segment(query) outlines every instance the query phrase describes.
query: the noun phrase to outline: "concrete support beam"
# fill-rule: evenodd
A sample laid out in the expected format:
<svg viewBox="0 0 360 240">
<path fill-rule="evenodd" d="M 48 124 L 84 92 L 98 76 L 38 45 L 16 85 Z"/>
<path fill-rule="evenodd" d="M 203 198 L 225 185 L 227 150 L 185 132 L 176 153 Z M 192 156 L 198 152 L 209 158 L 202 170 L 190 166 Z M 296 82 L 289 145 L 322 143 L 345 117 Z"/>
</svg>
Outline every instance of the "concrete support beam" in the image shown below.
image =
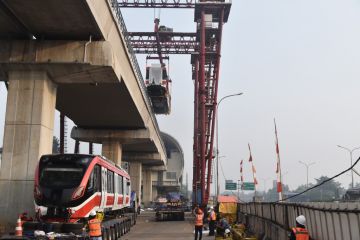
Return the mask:
<svg viewBox="0 0 360 240">
<path fill-rule="evenodd" d="M 143 197 L 144 207 L 150 207 L 153 199 L 152 188 L 152 170 L 149 168 L 145 168 L 147 169 L 144 169 L 143 185 Z"/>
<path fill-rule="evenodd" d="M 32 214 L 34 210 L 33 195 L 34 178 L 36 166 L 41 155 L 52 153 L 52 145 L 54 117 L 56 98 L 56 87 L 50 79 L 45 71 L 11 71 L 8 73 L 9 79 L 9 86 L 7 102 L 3 147 L 3 153 L 0 171 L 0 223 L 7 230 L 14 225 L 19 214 L 23 212 L 28 212 Z"/>
<path fill-rule="evenodd" d="M 105 141 L 116 141 L 122 144 L 132 144 L 146 142 L 151 138 L 149 130 L 145 129 L 129 130 L 105 129 L 86 129 L 74 127 L 71 132 L 71 137 L 76 140 L 88 142 L 99 143 L 101 144 Z"/>
<path fill-rule="evenodd" d="M 142 180 L 142 164 L 137 162 L 132 162 L 134 163 L 130 163 L 130 166 L 129 173 L 131 177 L 131 187 L 133 191 L 135 191 L 140 203 L 143 201 L 142 196 L 141 186 Z"/>
<path fill-rule="evenodd" d="M 121 166 L 122 160 L 122 145 L 117 141 L 104 141 L 102 144 L 102 155 L 111 160 L 116 164 L 119 166 Z"/>
<path fill-rule="evenodd" d="M 161 165 L 164 167 L 162 164 L 162 162 L 160 154 L 156 153 L 152 153 L 134 152 L 124 152 L 123 155 L 123 160 L 129 162 L 140 162 L 145 165 L 150 165 L 152 166 Z"/>
<path fill-rule="evenodd" d="M 145 146 L 151 142 L 152 137 L 148 129 L 125 130 L 111 129 L 86 129 L 82 128 L 74 127 L 71 132 L 71 137 L 76 140 L 80 141 L 98 143 L 103 144 L 103 155 L 112 160 L 119 159 L 118 149 L 121 144 L 121 151 L 123 152 L 121 161 L 132 162 L 140 162 L 147 165 L 156 166 L 164 166 L 166 163 L 166 157 L 160 153 L 156 152 L 143 152 L 144 151 L 150 151 Z M 125 151 L 135 145 L 139 145 L 136 152 L 131 151 Z M 152 150 L 156 151 L 156 149 Z"/>
</svg>

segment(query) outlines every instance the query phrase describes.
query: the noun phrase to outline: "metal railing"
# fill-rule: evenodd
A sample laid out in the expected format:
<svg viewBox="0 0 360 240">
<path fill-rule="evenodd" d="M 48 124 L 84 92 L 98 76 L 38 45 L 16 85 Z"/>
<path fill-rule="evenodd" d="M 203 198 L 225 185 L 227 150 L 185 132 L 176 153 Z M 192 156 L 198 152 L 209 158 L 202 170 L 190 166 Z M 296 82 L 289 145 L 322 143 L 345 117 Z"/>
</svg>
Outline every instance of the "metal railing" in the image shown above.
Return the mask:
<svg viewBox="0 0 360 240">
<path fill-rule="evenodd" d="M 118 0 L 107 0 L 109 3 L 116 17 L 118 25 L 118 27 L 123 36 L 129 57 L 131 65 L 132 65 L 135 75 L 140 87 L 143 96 L 146 104 L 149 111 L 154 124 L 162 146 L 165 151 L 165 146 L 161 138 L 159 126 L 153 110 L 149 95 L 148 95 L 142 74 L 136 57 L 132 47 L 131 44 L 129 35 L 126 26 L 125 22 L 120 9 Z"/>
<path fill-rule="evenodd" d="M 272 240 L 286 240 L 290 229 L 295 226 L 295 218 L 299 215 L 304 215 L 306 219 L 306 226 L 310 233 L 311 239 L 322 240 L 351 240 L 360 239 L 360 202 L 338 203 L 314 203 L 310 202 L 301 204 L 291 203 L 244 203 L 239 204 L 238 212 L 239 220 L 244 223 L 255 233 L 261 238 L 265 237 Z"/>
</svg>

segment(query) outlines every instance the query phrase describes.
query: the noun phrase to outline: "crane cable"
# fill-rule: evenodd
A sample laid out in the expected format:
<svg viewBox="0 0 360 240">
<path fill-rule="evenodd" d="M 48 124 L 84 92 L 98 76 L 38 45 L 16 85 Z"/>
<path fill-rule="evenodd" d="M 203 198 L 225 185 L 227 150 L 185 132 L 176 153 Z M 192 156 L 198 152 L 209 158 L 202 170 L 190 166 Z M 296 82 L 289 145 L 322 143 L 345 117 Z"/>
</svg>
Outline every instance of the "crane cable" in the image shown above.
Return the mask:
<svg viewBox="0 0 360 240">
<path fill-rule="evenodd" d="M 302 195 L 307 192 L 314 189 L 319 187 L 324 184 L 342 175 L 351 170 L 357 165 L 360 160 L 360 156 L 353 165 L 347 169 L 346 169 L 343 171 L 328 179 L 327 179 L 320 183 L 303 191 L 292 196 L 286 198 L 280 201 L 280 200 L 272 202 L 270 203 L 279 203 L 296 197 Z"/>
</svg>

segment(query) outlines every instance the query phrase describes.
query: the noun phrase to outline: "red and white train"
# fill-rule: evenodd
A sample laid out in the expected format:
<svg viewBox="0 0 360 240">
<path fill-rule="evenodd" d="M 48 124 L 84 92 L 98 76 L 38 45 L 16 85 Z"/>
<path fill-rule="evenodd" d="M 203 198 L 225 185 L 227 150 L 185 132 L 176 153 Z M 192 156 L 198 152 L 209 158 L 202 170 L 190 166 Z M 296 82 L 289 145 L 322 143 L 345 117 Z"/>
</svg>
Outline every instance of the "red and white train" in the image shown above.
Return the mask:
<svg viewBox="0 0 360 240">
<path fill-rule="evenodd" d="M 51 221 L 76 222 L 88 216 L 92 210 L 103 212 L 122 212 L 130 208 L 131 187 L 129 174 L 123 169 L 112 162 L 105 159 L 99 156 L 76 154 L 60 154 L 58 155 L 46 155 L 42 156 L 37 167 L 35 175 L 34 198 L 35 196 L 35 209 L 41 219 Z"/>
</svg>

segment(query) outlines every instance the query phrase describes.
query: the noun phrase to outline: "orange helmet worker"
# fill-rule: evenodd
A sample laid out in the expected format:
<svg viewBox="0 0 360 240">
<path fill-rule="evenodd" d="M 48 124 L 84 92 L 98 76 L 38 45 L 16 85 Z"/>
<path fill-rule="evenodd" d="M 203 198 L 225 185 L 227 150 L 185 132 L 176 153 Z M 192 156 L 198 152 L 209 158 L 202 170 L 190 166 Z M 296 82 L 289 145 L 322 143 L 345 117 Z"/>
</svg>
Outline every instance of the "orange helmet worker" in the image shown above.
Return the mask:
<svg viewBox="0 0 360 240">
<path fill-rule="evenodd" d="M 195 240 L 197 240 L 199 235 L 199 240 L 203 239 L 202 238 L 203 221 L 204 215 L 203 211 L 199 208 L 197 207 L 195 210 Z"/>
<path fill-rule="evenodd" d="M 88 224 L 89 231 L 89 235 L 91 240 L 102 240 L 101 224 L 101 220 L 97 218 L 96 217 L 96 213 L 97 212 L 93 211 L 91 212 L 90 212 Z"/>
</svg>

